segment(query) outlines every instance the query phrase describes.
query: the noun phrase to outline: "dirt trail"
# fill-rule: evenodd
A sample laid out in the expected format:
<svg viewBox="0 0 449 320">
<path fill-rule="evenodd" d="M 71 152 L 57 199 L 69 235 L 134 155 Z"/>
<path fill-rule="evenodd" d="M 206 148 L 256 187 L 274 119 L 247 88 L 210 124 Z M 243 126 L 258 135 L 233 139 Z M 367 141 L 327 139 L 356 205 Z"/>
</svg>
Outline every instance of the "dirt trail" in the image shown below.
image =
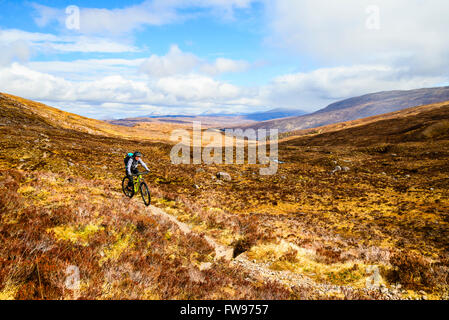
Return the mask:
<svg viewBox="0 0 449 320">
<path fill-rule="evenodd" d="M 233 248 L 229 247 L 219 244 L 210 237 L 205 235 L 205 239 L 215 250 L 215 260 L 219 260 L 219 259 L 223 258 L 227 261 L 230 261 L 233 257 Z M 190 227 L 186 224 L 178 220 L 173 216 L 167 213 L 163 210 L 154 206 L 150 206 L 149 208 L 152 213 L 156 215 L 177 225 L 179 229 L 183 232 L 187 234 L 193 233 Z"/>
<path fill-rule="evenodd" d="M 269 264 L 260 263 L 249 260 L 245 252 L 234 258 L 233 255 L 233 248 L 218 243 L 208 235 L 203 238 L 215 249 L 215 261 L 223 259 L 231 264 L 231 266 L 239 266 L 248 272 L 248 276 L 247 280 L 251 281 L 276 282 L 291 288 L 308 289 L 311 295 L 310 298 L 319 298 L 324 299 L 332 297 L 349 298 L 355 293 L 360 292 L 364 293 L 367 297 L 371 296 L 369 289 L 355 289 L 349 286 L 342 286 L 322 283 L 318 283 L 308 276 L 288 271 L 277 271 L 271 270 Z M 134 204 L 144 210 L 148 210 L 152 214 L 172 223 L 178 227 L 180 231 L 186 234 L 196 234 L 188 225 L 178 220 L 175 216 L 171 215 L 160 208 L 153 206 L 146 207 L 140 200 Z M 402 298 L 400 295 L 387 290 L 386 292 L 377 292 L 376 298 L 397 300 Z M 200 266 L 200 270 L 204 270 L 211 267 L 213 263 L 204 263 Z"/>
<path fill-rule="evenodd" d="M 237 257 L 233 259 L 233 248 L 219 244 L 209 236 L 205 236 L 205 240 L 215 249 L 215 261 L 223 258 L 235 266 L 239 266 L 248 271 L 249 276 L 247 280 L 257 280 L 278 282 L 291 288 L 303 288 L 308 289 L 318 296 L 322 297 L 331 296 L 350 297 L 355 290 L 351 287 L 347 286 L 341 286 L 314 282 L 314 280 L 304 275 L 295 273 L 288 271 L 272 271 L 267 264 L 257 263 L 248 259 L 245 253 L 241 254 Z M 194 233 L 188 225 L 178 220 L 173 216 L 161 209 L 154 206 L 148 207 L 151 214 L 158 216 L 165 220 L 173 223 L 183 232 L 187 234 Z M 399 299 L 400 297 L 389 292 L 382 296 L 386 299 Z M 205 263 L 200 268 L 208 268 L 212 265 L 209 263 Z M 360 289 L 366 293 L 368 295 L 368 289 Z"/>
</svg>

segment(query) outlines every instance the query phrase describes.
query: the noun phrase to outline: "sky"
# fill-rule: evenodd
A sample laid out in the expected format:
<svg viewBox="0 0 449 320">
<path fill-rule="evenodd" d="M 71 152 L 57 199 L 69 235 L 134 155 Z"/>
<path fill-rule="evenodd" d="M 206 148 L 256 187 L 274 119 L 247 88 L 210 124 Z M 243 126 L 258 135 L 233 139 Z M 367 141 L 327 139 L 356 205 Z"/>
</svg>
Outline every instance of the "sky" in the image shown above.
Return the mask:
<svg viewBox="0 0 449 320">
<path fill-rule="evenodd" d="M 174 114 L 245 113 L 281 108 L 314 111 L 336 101 L 359 95 L 386 90 L 402 90 L 449 85 L 449 0 L 219 0 L 47 1 L 20 1 L 0 0 L 0 91 L 45 103 L 63 110 L 98 119 L 112 119 L 148 115 Z"/>
</svg>

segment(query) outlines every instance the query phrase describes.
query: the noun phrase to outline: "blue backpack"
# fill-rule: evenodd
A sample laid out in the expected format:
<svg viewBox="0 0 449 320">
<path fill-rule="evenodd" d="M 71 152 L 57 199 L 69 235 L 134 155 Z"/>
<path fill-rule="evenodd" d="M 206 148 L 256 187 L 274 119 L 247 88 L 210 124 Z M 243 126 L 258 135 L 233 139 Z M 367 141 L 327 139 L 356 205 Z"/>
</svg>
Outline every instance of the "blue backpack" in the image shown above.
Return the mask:
<svg viewBox="0 0 449 320">
<path fill-rule="evenodd" d="M 133 157 L 134 154 L 132 153 L 128 153 L 126 156 L 125 154 L 124 161 L 126 167 L 128 163 L 130 158 Z"/>
</svg>

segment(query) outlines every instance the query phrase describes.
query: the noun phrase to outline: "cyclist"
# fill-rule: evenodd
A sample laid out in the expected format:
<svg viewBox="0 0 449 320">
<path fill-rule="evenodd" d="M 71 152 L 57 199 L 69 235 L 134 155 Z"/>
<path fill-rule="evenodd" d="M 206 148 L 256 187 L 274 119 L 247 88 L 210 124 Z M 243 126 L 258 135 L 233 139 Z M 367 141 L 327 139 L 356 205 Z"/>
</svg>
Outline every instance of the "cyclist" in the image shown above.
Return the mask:
<svg viewBox="0 0 449 320">
<path fill-rule="evenodd" d="M 137 166 L 140 164 L 141 165 L 145 168 L 147 172 L 150 171 L 146 164 L 143 161 L 141 152 L 137 151 L 132 154 L 133 155 L 129 154 L 127 158 L 130 158 L 126 161 L 126 173 L 129 179 L 129 184 L 128 184 L 131 188 L 133 185 L 133 181 L 132 176 L 133 174 L 137 174 L 138 172 Z"/>
</svg>

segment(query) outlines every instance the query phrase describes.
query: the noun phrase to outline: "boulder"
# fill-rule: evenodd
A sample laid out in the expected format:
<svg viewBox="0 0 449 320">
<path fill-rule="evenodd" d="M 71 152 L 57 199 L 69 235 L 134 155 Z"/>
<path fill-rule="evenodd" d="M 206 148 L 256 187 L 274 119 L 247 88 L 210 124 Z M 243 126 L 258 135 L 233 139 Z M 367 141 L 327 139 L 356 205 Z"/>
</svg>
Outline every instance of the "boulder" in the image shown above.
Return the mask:
<svg viewBox="0 0 449 320">
<path fill-rule="evenodd" d="M 221 180 L 228 181 L 228 182 L 232 180 L 232 179 L 229 173 L 223 172 L 218 172 L 216 175 L 217 178 Z"/>
<path fill-rule="evenodd" d="M 333 171 L 330 173 L 332 174 L 339 171 L 342 171 L 342 168 L 341 167 L 337 165 Z"/>
</svg>

